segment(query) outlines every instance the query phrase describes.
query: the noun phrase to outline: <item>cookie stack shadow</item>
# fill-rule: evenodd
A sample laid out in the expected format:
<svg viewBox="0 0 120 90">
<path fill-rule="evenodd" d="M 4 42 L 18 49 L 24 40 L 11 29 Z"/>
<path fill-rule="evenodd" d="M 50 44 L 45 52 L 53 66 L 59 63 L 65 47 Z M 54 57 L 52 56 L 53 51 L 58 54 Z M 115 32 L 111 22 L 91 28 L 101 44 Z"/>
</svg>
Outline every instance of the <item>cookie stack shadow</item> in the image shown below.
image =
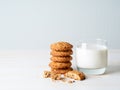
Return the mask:
<svg viewBox="0 0 120 90">
<path fill-rule="evenodd" d="M 67 73 L 67 72 L 72 70 L 72 66 L 71 68 L 72 62 L 71 64 L 72 56 L 71 55 L 73 54 L 72 47 L 73 47 L 70 43 L 66 42 L 59 42 L 51 44 L 50 49 L 51 47 L 51 53 L 50 51 L 51 59 L 50 57 L 51 63 L 50 61 L 49 65 L 51 69 L 51 72 L 58 74 L 63 74 Z"/>
</svg>

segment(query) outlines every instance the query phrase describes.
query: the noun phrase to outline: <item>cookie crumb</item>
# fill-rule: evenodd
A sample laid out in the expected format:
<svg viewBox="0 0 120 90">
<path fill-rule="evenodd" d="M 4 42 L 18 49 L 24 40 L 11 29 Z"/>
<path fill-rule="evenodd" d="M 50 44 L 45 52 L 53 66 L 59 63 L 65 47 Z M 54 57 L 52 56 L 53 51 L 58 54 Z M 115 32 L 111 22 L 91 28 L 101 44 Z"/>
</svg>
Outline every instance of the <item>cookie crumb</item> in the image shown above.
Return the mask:
<svg viewBox="0 0 120 90">
<path fill-rule="evenodd" d="M 67 81 L 66 78 L 62 78 L 61 80 L 62 82 L 66 82 Z"/>
<path fill-rule="evenodd" d="M 68 83 L 74 83 L 76 81 L 72 80 L 69 80 Z"/>
<path fill-rule="evenodd" d="M 49 71 L 44 71 L 43 77 L 46 78 L 50 78 L 51 76 L 51 72 Z"/>
</svg>

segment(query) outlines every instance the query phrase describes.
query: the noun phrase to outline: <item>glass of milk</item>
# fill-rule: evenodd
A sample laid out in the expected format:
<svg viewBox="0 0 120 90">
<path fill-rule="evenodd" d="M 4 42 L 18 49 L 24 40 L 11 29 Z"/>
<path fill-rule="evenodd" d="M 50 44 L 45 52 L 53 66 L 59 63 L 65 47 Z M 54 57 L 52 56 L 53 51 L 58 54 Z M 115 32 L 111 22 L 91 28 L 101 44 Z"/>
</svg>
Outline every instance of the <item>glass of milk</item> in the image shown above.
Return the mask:
<svg viewBox="0 0 120 90">
<path fill-rule="evenodd" d="M 108 50 L 107 48 L 106 41 L 101 39 L 98 39 L 94 42 L 83 42 L 79 43 L 79 44 L 76 48 L 76 59 L 77 69 L 80 71 L 82 71 L 87 74 L 101 74 L 105 73 L 105 72 L 107 65 Z"/>
</svg>

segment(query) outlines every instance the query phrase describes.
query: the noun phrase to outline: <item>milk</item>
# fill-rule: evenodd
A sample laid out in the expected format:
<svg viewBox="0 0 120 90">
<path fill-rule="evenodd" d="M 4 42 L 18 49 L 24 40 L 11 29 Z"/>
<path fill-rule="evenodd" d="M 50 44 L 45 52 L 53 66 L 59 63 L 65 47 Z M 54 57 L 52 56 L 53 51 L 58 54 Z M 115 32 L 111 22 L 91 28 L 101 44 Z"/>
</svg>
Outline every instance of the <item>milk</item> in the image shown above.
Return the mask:
<svg viewBox="0 0 120 90">
<path fill-rule="evenodd" d="M 83 43 L 77 47 L 76 50 L 76 54 L 77 66 L 79 70 L 81 70 L 86 73 L 98 74 L 102 74 L 104 73 L 107 66 L 107 55 L 108 57 L 107 52 L 108 51 L 106 46 L 101 44 L 93 44 Z"/>
</svg>

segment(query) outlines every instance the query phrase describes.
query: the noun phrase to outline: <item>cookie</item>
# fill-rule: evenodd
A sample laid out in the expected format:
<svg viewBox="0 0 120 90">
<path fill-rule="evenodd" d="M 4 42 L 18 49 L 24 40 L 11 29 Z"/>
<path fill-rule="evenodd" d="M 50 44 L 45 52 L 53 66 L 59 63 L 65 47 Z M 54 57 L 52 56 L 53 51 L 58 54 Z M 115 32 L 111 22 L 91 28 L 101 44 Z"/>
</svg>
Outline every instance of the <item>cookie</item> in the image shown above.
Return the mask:
<svg viewBox="0 0 120 90">
<path fill-rule="evenodd" d="M 58 42 L 51 44 L 50 48 L 53 50 L 60 51 L 64 51 L 69 50 L 74 46 L 70 44 L 71 43 L 60 41 L 62 42 Z"/>
<path fill-rule="evenodd" d="M 85 78 L 85 74 L 82 72 L 80 72 L 76 70 L 71 70 L 73 71 L 70 71 L 66 73 L 65 74 L 66 77 L 71 78 L 77 80 L 84 80 Z"/>
<path fill-rule="evenodd" d="M 72 59 L 72 57 L 70 56 L 63 57 L 65 56 L 58 57 L 55 57 L 53 56 L 49 59 L 51 59 L 51 61 L 64 63 L 65 62 L 70 62 Z"/>
<path fill-rule="evenodd" d="M 60 69 L 53 69 L 52 67 L 51 72 L 58 74 L 64 74 L 68 72 L 69 71 L 73 70 L 71 67 L 70 68 Z"/>
<path fill-rule="evenodd" d="M 68 68 L 72 65 L 71 62 L 64 63 L 54 62 L 50 62 L 49 65 L 51 68 L 57 69 L 64 68 Z"/>
<path fill-rule="evenodd" d="M 56 57 L 61 56 L 69 56 L 73 54 L 73 51 L 72 50 L 66 51 L 57 51 L 53 50 L 49 53 L 53 56 L 58 56 Z"/>
</svg>

